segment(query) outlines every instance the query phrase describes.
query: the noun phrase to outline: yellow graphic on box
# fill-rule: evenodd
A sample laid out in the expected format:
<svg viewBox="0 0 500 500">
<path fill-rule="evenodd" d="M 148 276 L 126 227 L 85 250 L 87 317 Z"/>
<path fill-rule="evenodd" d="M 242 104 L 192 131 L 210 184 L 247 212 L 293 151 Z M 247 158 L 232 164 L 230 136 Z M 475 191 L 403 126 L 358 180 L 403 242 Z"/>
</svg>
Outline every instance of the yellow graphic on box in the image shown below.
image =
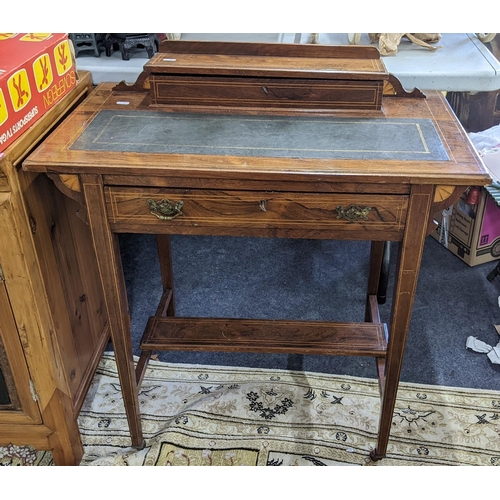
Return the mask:
<svg viewBox="0 0 500 500">
<path fill-rule="evenodd" d="M 52 67 L 49 55 L 46 52 L 36 59 L 33 64 L 33 71 L 35 78 L 36 85 L 38 92 L 42 92 L 49 87 L 53 80 L 53 76 Z"/>
<path fill-rule="evenodd" d="M 51 36 L 51 33 L 28 33 L 23 36 L 19 39 L 22 41 L 37 42 L 45 40 Z"/>
<path fill-rule="evenodd" d="M 0 41 L 2 40 L 6 40 L 11 38 L 17 35 L 17 33 L 0 33 Z"/>
<path fill-rule="evenodd" d="M 8 112 L 4 95 L 2 89 L 0 89 L 0 126 L 4 124 L 8 118 Z"/>
<path fill-rule="evenodd" d="M 7 83 L 11 101 L 14 109 L 16 112 L 22 109 L 27 105 L 31 98 L 31 92 L 26 69 L 23 68 L 15 73 L 9 78 Z"/>
<path fill-rule="evenodd" d="M 56 67 L 58 75 L 61 76 L 67 72 L 72 66 L 72 61 L 68 41 L 66 40 L 58 44 L 54 49 L 54 59 L 56 63 Z"/>
</svg>

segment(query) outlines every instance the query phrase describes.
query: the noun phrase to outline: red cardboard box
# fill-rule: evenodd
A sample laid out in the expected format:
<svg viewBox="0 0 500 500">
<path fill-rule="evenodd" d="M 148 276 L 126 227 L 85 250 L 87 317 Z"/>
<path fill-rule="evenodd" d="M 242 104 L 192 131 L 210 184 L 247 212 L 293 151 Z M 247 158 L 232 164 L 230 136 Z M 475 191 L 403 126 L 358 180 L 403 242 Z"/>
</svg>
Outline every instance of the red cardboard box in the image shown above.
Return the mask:
<svg viewBox="0 0 500 500">
<path fill-rule="evenodd" d="M 76 84 L 77 77 L 70 51 L 67 34 L 45 33 L 0 33 L 0 153 L 4 150 L 48 110 L 64 97 Z"/>
</svg>

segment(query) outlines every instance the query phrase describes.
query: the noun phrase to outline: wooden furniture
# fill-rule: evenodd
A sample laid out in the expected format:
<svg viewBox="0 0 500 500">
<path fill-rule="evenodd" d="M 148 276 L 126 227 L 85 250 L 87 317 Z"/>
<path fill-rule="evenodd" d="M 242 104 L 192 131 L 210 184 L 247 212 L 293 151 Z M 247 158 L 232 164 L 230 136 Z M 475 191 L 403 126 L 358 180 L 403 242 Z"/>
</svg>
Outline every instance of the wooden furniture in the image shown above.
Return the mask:
<svg viewBox="0 0 500 500">
<path fill-rule="evenodd" d="M 119 49 L 123 60 L 129 61 L 130 57 L 130 49 L 140 46 L 145 49 L 149 58 L 151 58 L 157 50 L 159 43 L 160 43 L 158 35 L 153 33 L 126 33 L 122 34 L 118 33 L 111 33 L 106 40 L 105 45 L 106 56 L 110 57 L 115 46 Z"/>
<path fill-rule="evenodd" d="M 75 57 L 78 57 L 81 52 L 86 52 L 91 51 L 94 53 L 94 57 L 100 57 L 101 51 L 105 49 L 106 34 L 100 33 L 70 33 L 69 36 L 70 39 L 73 43 L 75 53 Z"/>
<path fill-rule="evenodd" d="M 447 99 L 458 118 L 467 132 L 479 132 L 500 124 L 500 82 L 495 82 L 489 91 L 467 92 L 447 92 Z M 490 42 L 486 44 L 492 54 L 496 59 L 500 59 L 500 34 L 497 34 Z M 500 74 L 500 68 L 497 68 L 496 75 Z"/>
<path fill-rule="evenodd" d="M 92 90 L 91 75 L 82 71 L 77 86 L 0 155 L 0 373 L 0 445 L 31 445 L 40 450 L 51 450 L 56 465 L 77 465 L 84 453 L 77 422 L 77 417 L 98 363 L 109 337 L 106 312 L 88 226 L 78 215 L 80 211 L 78 204 L 61 193 L 47 176 L 22 170 L 21 165 L 25 158 Z"/>
<path fill-rule="evenodd" d="M 102 84 L 23 164 L 28 171 L 56 174 L 72 180 L 72 197 L 86 207 L 103 284 L 112 337 L 133 446 L 144 445 L 137 393 L 152 349 L 214 350 L 373 356 L 377 362 L 382 399 L 378 443 L 372 459 L 385 456 L 425 236 L 434 228 L 432 215 L 454 202 L 468 186 L 489 183 L 489 176 L 441 93 L 404 92 L 398 81 L 386 72 L 376 48 L 365 47 L 165 41 L 134 86 Z M 356 324 L 315 321 L 176 318 L 168 239 L 169 234 L 372 240 L 372 250 L 366 295 L 366 316 Z M 117 239 L 120 232 L 157 233 L 164 292 L 155 317 L 150 318 L 141 344 L 142 356 L 134 367 L 126 293 Z M 386 241 L 400 242 L 390 323 L 381 324 L 376 297 Z"/>
</svg>

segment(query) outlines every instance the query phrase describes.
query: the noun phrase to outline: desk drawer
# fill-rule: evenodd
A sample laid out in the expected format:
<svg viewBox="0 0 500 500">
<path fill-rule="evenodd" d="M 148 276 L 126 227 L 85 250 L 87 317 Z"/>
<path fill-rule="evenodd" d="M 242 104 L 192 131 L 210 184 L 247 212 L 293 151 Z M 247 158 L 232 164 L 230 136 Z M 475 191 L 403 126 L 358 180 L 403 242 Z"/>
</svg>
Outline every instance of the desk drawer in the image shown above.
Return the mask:
<svg viewBox="0 0 500 500">
<path fill-rule="evenodd" d="M 160 76 L 153 74 L 150 78 L 153 105 L 168 106 L 188 105 L 193 106 L 207 106 L 240 107 L 326 109 L 360 109 L 379 110 L 381 106 L 383 85 L 382 80 L 315 80 L 313 85 L 311 80 L 301 79 L 259 78 L 175 76 Z"/>
<path fill-rule="evenodd" d="M 338 236 L 338 232 L 354 233 L 345 237 L 353 238 L 353 234 L 361 231 L 360 239 L 367 239 L 366 231 L 383 231 L 396 234 L 402 233 L 405 224 L 408 199 L 407 195 L 318 194 L 262 191 L 233 191 L 108 187 L 105 191 L 110 224 L 116 232 L 165 232 L 183 234 L 240 234 L 270 236 L 300 236 L 291 233 L 299 232 L 301 237 L 315 237 L 315 233 L 327 232 Z"/>
</svg>

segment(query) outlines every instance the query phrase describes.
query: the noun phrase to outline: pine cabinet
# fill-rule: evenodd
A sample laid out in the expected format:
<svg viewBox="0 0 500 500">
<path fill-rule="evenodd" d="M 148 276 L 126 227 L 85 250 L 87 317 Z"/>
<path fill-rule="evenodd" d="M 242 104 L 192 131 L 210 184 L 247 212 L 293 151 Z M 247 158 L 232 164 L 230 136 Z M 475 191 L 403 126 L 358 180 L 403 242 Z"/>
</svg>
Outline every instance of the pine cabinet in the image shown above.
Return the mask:
<svg viewBox="0 0 500 500">
<path fill-rule="evenodd" d="M 84 208 L 75 200 L 64 196 L 48 175 L 23 171 L 23 160 L 87 95 L 93 87 L 89 72 L 80 72 L 78 85 L 0 155 L 0 445 L 31 445 L 40 450 L 51 450 L 56 465 L 77 465 L 84 453 L 77 422 L 77 418 L 101 355 L 109 339 L 106 311 L 93 248 Z"/>
</svg>

